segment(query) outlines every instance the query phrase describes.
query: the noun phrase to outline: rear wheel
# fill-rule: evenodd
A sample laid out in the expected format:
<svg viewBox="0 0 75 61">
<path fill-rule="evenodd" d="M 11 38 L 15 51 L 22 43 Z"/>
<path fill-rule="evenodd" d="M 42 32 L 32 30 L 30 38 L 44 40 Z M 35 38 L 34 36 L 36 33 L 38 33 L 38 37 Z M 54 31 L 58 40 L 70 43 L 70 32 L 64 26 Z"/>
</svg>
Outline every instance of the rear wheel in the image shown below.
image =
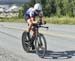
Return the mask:
<svg viewBox="0 0 75 61">
<path fill-rule="evenodd" d="M 29 39 L 26 31 L 24 31 L 22 35 L 22 44 L 23 48 L 26 52 L 30 52 L 30 40 Z"/>
<path fill-rule="evenodd" d="M 39 57 L 44 58 L 45 54 L 47 50 L 46 40 L 44 36 L 42 35 L 44 34 L 39 34 L 37 38 L 35 40 L 35 46 L 36 52 Z"/>
</svg>

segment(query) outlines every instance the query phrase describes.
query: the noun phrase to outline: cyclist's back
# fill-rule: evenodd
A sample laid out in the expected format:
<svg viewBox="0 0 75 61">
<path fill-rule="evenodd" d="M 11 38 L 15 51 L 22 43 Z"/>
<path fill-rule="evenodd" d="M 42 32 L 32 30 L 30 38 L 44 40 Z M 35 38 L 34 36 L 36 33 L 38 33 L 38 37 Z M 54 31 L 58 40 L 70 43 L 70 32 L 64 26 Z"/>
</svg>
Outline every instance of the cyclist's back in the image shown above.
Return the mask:
<svg viewBox="0 0 75 61">
<path fill-rule="evenodd" d="M 37 15 L 38 17 L 40 13 L 41 15 L 41 12 L 38 14 L 32 6 L 31 8 L 29 8 L 26 12 L 26 16 L 29 20 L 32 16 L 34 19 Z"/>
</svg>

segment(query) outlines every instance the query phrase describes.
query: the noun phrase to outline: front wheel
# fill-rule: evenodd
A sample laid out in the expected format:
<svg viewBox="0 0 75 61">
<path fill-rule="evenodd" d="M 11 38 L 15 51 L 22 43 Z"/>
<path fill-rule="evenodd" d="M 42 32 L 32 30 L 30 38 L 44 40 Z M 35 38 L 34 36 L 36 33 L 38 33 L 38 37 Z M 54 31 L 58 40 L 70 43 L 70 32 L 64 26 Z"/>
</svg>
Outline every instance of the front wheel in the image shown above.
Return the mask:
<svg viewBox="0 0 75 61">
<path fill-rule="evenodd" d="M 47 48 L 46 40 L 43 34 L 39 34 L 35 40 L 35 45 L 36 53 L 39 57 L 44 58 L 45 54 L 46 54 Z"/>
</svg>

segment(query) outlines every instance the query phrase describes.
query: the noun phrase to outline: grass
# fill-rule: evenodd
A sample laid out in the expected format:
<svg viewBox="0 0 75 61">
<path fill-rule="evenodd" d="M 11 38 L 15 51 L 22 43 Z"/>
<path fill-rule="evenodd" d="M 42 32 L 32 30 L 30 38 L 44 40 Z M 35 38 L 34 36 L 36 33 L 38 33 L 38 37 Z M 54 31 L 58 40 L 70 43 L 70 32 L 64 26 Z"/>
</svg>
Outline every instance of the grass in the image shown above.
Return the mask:
<svg viewBox="0 0 75 61">
<path fill-rule="evenodd" d="M 62 18 L 54 17 L 49 17 L 51 18 L 47 17 L 45 17 L 42 19 L 48 22 L 46 23 L 55 24 L 75 24 L 75 17 L 60 17 Z M 22 18 L 0 18 L 0 22 L 15 22 L 18 23 L 16 22 L 20 23 L 24 23 L 26 21 Z"/>
<path fill-rule="evenodd" d="M 62 18 L 55 17 L 47 18 L 46 16 L 46 20 L 44 17 L 44 21 L 45 20 L 48 22 L 46 23 L 55 24 L 75 24 L 75 18 L 71 17 L 60 17 Z"/>
<path fill-rule="evenodd" d="M 17 23 L 22 23 L 26 21 L 22 18 L 0 18 L 0 22 L 17 22 L 15 23 L 19 22 Z"/>
</svg>

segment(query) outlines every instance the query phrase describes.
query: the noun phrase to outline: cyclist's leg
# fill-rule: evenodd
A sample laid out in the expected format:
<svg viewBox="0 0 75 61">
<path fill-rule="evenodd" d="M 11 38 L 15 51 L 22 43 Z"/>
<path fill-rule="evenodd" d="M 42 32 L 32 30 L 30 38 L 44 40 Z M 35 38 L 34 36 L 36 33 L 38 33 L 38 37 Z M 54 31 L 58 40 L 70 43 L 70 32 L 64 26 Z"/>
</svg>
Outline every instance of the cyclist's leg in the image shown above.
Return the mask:
<svg viewBox="0 0 75 61">
<path fill-rule="evenodd" d="M 30 41 L 31 40 L 30 37 L 30 32 L 32 25 L 31 21 L 30 20 L 29 18 L 27 21 L 28 25 L 27 29 L 26 29 L 29 40 Z"/>
<path fill-rule="evenodd" d="M 34 44 L 35 34 L 36 36 L 35 31 L 36 30 L 32 30 L 32 39 L 30 39 L 31 45 L 33 50 L 34 48 L 35 50 Z M 29 35 L 30 33 L 29 32 L 31 31 L 31 27 L 32 27 L 34 20 L 32 23 L 30 19 L 27 20 L 28 26 L 27 30 L 28 36 L 31 36 Z M 31 37 L 29 37 L 29 38 L 30 38 Z"/>
<path fill-rule="evenodd" d="M 27 22 L 28 23 L 27 32 L 30 32 L 32 25 L 32 21 L 31 23 L 30 19 L 28 19 Z"/>
<path fill-rule="evenodd" d="M 28 26 L 26 27 L 26 31 L 27 33 L 29 39 L 30 37 L 30 31 L 32 22 L 31 24 L 30 19 L 31 18 L 27 15 L 25 15 L 25 21 L 27 22 Z"/>
<path fill-rule="evenodd" d="M 35 30 L 32 30 L 32 37 L 31 41 L 32 49 L 33 51 L 35 49 L 34 42 L 36 34 Z"/>
</svg>

